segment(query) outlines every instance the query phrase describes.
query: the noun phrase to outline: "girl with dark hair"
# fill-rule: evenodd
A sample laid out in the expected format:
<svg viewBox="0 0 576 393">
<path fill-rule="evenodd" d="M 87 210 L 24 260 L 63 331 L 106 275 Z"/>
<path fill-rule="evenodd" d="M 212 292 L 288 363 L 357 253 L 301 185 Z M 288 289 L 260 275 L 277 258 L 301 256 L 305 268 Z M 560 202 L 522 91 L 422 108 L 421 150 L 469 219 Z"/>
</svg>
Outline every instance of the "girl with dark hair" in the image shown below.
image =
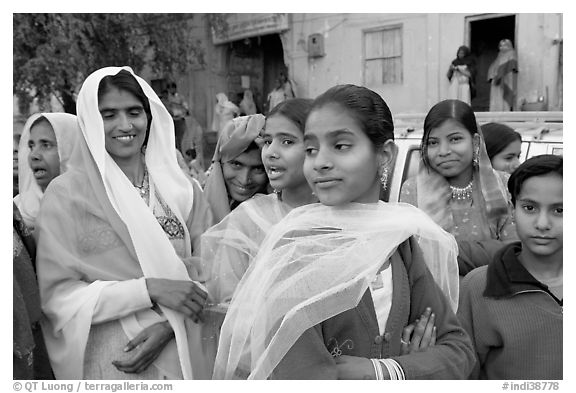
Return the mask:
<svg viewBox="0 0 576 393">
<path fill-rule="evenodd" d="M 458 48 L 456 58 L 451 63 L 447 73 L 447 77 L 450 83 L 449 94 L 449 98 L 456 99 L 466 102 L 467 104 L 471 104 L 471 99 L 474 98 L 476 90 L 475 88 L 476 62 L 468 47 L 463 45 Z"/>
<path fill-rule="evenodd" d="M 161 101 L 149 85 L 128 67 L 106 67 L 92 73 L 84 82 L 78 97 L 78 118 L 82 135 L 70 161 L 71 169 L 53 181 L 45 194 L 38 222 L 38 277 L 43 310 L 47 318 L 43 329 L 50 360 L 57 379 L 175 379 L 208 378 L 211 373 L 210 340 L 202 340 L 201 312 L 207 299 L 200 262 L 194 255 L 198 253 L 200 234 L 212 224 L 211 214 L 198 183 L 187 180 L 176 160 L 172 119 Z"/>
<path fill-rule="evenodd" d="M 507 125 L 499 123 L 488 123 L 481 126 L 482 132 L 485 142 L 488 156 L 494 169 L 511 174 L 520 164 L 519 158 L 521 153 L 521 148 L 522 138 L 520 134 Z"/>
<path fill-rule="evenodd" d="M 214 375 L 215 379 L 371 379 L 460 378 L 467 376 L 472 364 L 471 344 L 455 316 L 458 285 L 455 240 L 419 210 L 406 204 L 385 203 L 379 200 L 381 184 L 396 149 L 393 139 L 393 123 L 389 108 L 379 95 L 367 88 L 351 85 L 341 85 L 330 89 L 315 100 L 306 121 L 303 141 L 305 146 L 304 175 L 320 202 L 295 208 L 270 230 L 234 295 L 222 327 Z M 435 311 L 428 328 L 437 327 L 437 338 L 434 346 L 408 353 L 402 352 L 404 325 L 430 314 L 429 308 Z M 419 347 L 421 338 L 409 345 Z"/>
<path fill-rule="evenodd" d="M 461 302 L 458 312 L 460 320 L 472 338 L 476 354 L 476 364 L 470 379 L 525 380 L 563 380 L 563 169 L 563 157 L 554 155 L 540 155 L 528 159 L 515 170 L 507 183 L 514 207 L 514 216 L 520 241 L 514 242 L 502 248 L 488 265 L 474 270 L 465 277 L 462 284 Z"/>
<path fill-rule="evenodd" d="M 205 270 L 213 272 L 207 284 L 211 299 L 216 303 L 229 303 L 238 283 L 248 268 L 251 260 L 256 254 L 262 241 L 272 226 L 281 220 L 293 208 L 317 201 L 304 177 L 302 170 L 305 152 L 303 142 L 304 124 L 313 100 L 303 99 L 291 99 L 283 102 L 276 106 L 266 118 L 265 125 L 262 131 L 262 160 L 271 185 L 276 192 L 269 194 L 256 194 L 241 204 L 220 222 L 202 235 L 202 261 L 205 265 Z"/>
<path fill-rule="evenodd" d="M 512 219 L 509 198 L 504 185 L 508 175 L 494 170 L 486 153 L 486 148 L 472 109 L 468 104 L 458 100 L 444 100 L 433 106 L 428 113 L 424 122 L 424 132 L 421 144 L 422 159 L 417 176 L 406 180 L 401 189 L 400 201 L 409 203 L 423 210 L 439 225 L 455 237 L 460 249 L 458 258 L 460 273 L 463 276 L 475 267 L 486 262 L 493 253 L 503 245 L 502 241 L 517 239 Z"/>
</svg>

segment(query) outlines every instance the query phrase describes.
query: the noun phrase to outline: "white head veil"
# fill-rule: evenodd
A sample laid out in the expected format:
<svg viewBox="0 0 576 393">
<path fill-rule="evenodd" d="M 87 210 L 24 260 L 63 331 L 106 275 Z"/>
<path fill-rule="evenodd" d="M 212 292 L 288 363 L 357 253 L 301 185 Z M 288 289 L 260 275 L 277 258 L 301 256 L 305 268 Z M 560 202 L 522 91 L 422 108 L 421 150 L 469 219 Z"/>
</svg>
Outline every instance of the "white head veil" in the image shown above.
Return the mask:
<svg viewBox="0 0 576 393">
<path fill-rule="evenodd" d="M 241 378 L 266 379 L 303 332 L 321 322 L 356 306 L 381 266 L 402 242 L 413 236 L 417 239 L 429 270 L 455 310 L 457 306 L 458 290 L 457 244 L 453 236 L 443 230 L 422 211 L 408 204 L 389 204 L 381 202 L 373 204 L 351 204 L 340 207 L 331 207 L 318 204 L 307 205 L 294 209 L 270 231 L 236 291 L 222 327 L 214 374 L 214 379 L 236 379 Z"/>
<path fill-rule="evenodd" d="M 44 117 L 51 124 L 55 135 L 60 163 L 60 174 L 64 173 L 69 167 L 69 162 L 73 149 L 80 134 L 77 118 L 75 115 L 64 113 L 37 113 L 29 117 L 24 126 L 19 144 L 18 161 L 19 193 L 14 200 L 27 226 L 34 228 L 35 223 L 43 193 L 36 181 L 32 171 L 28 162 L 30 151 L 28 147 L 28 142 L 30 138 L 30 128 L 39 117 Z"/>
</svg>

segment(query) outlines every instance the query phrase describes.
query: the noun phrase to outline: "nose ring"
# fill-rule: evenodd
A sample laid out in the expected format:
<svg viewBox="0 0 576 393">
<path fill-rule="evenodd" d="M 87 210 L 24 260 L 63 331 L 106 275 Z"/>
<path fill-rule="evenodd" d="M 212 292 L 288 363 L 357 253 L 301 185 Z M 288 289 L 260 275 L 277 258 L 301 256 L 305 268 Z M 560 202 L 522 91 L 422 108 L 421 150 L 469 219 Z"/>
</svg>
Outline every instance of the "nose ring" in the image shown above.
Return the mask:
<svg viewBox="0 0 576 393">
<path fill-rule="evenodd" d="M 133 128 L 133 124 L 131 123 L 129 123 L 129 125 L 128 129 L 131 130 Z"/>
</svg>

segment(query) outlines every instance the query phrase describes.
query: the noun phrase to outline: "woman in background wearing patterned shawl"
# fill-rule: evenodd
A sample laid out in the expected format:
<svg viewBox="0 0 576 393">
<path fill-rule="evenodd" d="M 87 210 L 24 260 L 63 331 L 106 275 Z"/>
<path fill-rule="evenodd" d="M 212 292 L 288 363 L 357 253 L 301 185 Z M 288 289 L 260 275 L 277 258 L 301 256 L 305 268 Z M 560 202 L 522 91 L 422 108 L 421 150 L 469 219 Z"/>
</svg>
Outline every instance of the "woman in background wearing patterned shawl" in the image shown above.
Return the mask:
<svg viewBox="0 0 576 393">
<path fill-rule="evenodd" d="M 433 106 L 428 113 L 424 122 L 424 132 L 421 144 L 422 158 L 417 176 L 408 179 L 402 186 L 400 201 L 409 203 L 422 209 L 439 225 L 454 236 L 458 242 L 459 250 L 458 262 L 461 277 L 475 267 L 488 263 L 495 251 L 503 245 L 502 241 L 516 239 L 516 233 L 511 214 L 511 207 L 505 185 L 509 175 L 494 170 L 487 155 L 484 141 L 472 109 L 468 104 L 458 100 L 444 100 Z"/>
<path fill-rule="evenodd" d="M 517 55 L 512 43 L 509 39 L 504 39 L 499 42 L 499 53 L 497 57 L 488 69 L 487 80 L 491 85 L 490 96 L 490 111 L 510 111 L 514 110 L 517 91 L 517 80 L 518 66 Z"/>
</svg>

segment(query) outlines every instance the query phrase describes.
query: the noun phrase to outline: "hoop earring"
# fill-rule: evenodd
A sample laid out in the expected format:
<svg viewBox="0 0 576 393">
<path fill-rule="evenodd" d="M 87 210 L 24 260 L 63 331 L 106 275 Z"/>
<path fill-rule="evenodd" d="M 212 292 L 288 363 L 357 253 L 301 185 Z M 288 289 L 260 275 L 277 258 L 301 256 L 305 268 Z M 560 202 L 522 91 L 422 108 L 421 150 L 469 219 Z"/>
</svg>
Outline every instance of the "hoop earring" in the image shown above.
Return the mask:
<svg viewBox="0 0 576 393">
<path fill-rule="evenodd" d="M 389 174 L 389 170 L 388 166 L 384 165 L 383 164 L 380 168 L 381 171 L 380 176 L 380 182 L 382 185 L 384 192 L 387 188 L 387 183 Z"/>
</svg>

